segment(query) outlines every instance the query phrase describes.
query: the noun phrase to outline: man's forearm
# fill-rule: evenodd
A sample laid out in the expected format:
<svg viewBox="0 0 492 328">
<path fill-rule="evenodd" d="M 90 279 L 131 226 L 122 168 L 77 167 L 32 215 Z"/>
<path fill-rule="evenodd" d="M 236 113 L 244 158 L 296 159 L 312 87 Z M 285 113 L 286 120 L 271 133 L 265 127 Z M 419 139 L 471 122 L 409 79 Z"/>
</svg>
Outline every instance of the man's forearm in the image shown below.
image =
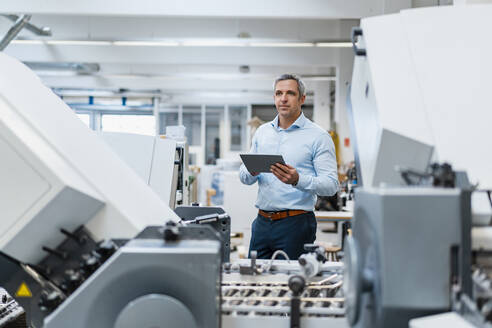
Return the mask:
<svg viewBox="0 0 492 328">
<path fill-rule="evenodd" d="M 299 174 L 299 179 L 297 183 L 294 187 L 300 190 L 312 191 L 316 194 L 322 196 L 331 196 L 335 194 L 338 190 L 339 184 L 337 179 L 331 176 L 317 177 L 303 174 Z"/>
<path fill-rule="evenodd" d="M 244 165 L 243 163 L 240 168 L 240 172 L 239 173 L 240 177 L 240 181 L 244 184 L 249 185 L 253 184 L 258 180 L 258 176 L 254 176 L 250 174 Z"/>
</svg>

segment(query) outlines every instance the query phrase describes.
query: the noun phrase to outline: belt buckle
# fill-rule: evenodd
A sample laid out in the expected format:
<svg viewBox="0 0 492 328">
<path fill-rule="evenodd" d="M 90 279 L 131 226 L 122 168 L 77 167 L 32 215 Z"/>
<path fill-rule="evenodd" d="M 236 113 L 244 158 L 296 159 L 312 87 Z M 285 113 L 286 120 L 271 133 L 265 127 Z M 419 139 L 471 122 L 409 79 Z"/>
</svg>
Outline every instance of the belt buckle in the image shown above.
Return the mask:
<svg viewBox="0 0 492 328">
<path fill-rule="evenodd" d="M 278 220 L 283 218 L 288 217 L 288 211 L 282 210 L 283 211 L 278 211 L 273 213 L 272 217 L 272 220 Z M 282 216 L 284 212 L 285 214 L 286 212 L 287 216 L 283 217 Z M 274 215 L 275 217 L 274 219 L 273 217 Z"/>
<path fill-rule="evenodd" d="M 280 219 L 282 218 L 280 217 L 282 214 L 282 213 L 286 212 L 285 210 L 281 210 L 283 211 L 274 211 L 270 212 L 266 211 L 261 211 L 266 214 L 263 216 L 265 216 L 269 219 L 273 221 Z M 287 217 L 289 213 L 288 214 L 288 210 L 287 213 Z"/>
</svg>

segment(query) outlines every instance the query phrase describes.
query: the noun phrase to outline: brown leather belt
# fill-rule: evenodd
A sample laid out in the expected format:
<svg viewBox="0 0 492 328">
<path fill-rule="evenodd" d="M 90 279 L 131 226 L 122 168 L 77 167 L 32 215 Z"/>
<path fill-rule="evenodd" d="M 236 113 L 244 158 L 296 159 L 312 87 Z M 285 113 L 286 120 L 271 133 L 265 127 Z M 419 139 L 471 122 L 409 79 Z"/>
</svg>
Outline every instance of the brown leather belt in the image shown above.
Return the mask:
<svg viewBox="0 0 492 328">
<path fill-rule="evenodd" d="M 259 214 L 264 217 L 269 218 L 272 220 L 277 220 L 281 219 L 306 213 L 308 213 L 308 211 L 300 210 L 286 210 L 274 212 L 267 212 L 260 209 Z"/>
</svg>

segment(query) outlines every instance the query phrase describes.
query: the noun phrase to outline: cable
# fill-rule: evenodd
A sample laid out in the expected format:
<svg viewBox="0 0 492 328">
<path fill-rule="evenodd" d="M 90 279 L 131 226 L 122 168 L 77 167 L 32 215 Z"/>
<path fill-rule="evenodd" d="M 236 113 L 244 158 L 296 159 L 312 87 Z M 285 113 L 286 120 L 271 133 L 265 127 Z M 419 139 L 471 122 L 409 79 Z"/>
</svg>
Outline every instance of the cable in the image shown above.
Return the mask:
<svg viewBox="0 0 492 328">
<path fill-rule="evenodd" d="M 282 250 L 278 250 L 274 252 L 271 259 L 271 262 L 276 259 L 277 255 L 279 255 L 279 254 L 284 256 L 284 257 L 287 261 L 291 261 L 290 260 L 287 254 Z"/>
<path fill-rule="evenodd" d="M 282 250 L 278 250 L 274 252 L 265 270 L 267 272 L 269 272 L 273 264 L 273 262 L 277 256 L 279 254 L 283 255 L 286 260 L 290 263 L 290 260 L 287 254 Z"/>
</svg>

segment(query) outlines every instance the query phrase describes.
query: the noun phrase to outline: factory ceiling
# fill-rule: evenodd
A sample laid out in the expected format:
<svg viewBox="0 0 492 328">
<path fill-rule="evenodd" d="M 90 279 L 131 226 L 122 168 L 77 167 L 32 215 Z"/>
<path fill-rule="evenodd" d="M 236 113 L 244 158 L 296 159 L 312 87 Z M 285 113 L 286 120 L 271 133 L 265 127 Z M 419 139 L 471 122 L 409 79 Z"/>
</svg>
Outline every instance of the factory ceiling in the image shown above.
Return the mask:
<svg viewBox="0 0 492 328">
<path fill-rule="evenodd" d="M 36 35 L 25 27 L 4 51 L 34 67 L 45 83 L 51 87 L 96 88 L 134 88 L 166 90 L 170 92 L 194 91 L 227 92 L 248 92 L 252 94 L 267 94 L 270 102 L 271 83 L 274 76 L 286 72 L 295 72 L 305 76 L 310 90 L 317 81 L 334 80 L 341 57 L 352 56 L 349 41 L 351 28 L 358 25 L 360 17 L 376 15 L 411 7 L 411 0 L 355 0 L 337 1 L 311 0 L 307 2 L 290 0 L 208 1 L 193 0 L 171 1 L 92 0 L 82 1 L 8 1 L 1 2 L 0 14 L 14 15 L 31 14 L 30 24 L 51 29 L 52 36 Z M 0 21 L 0 35 L 5 34 L 13 24 L 12 17 L 1 16 Z M 80 70 L 80 67 L 96 67 L 98 70 Z"/>
</svg>

